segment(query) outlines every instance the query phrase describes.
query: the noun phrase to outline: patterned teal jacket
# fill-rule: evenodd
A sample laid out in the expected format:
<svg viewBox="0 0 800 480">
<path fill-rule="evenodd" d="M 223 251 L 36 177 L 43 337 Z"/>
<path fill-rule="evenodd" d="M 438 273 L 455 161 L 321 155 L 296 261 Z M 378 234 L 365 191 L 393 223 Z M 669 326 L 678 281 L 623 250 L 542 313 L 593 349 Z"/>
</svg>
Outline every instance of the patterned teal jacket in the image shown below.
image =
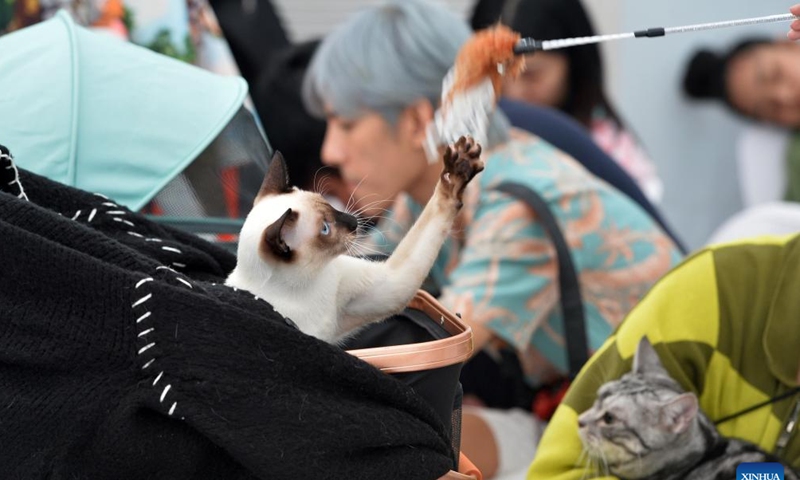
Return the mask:
<svg viewBox="0 0 800 480">
<path fill-rule="evenodd" d="M 526 205 L 494 189 L 500 182 L 511 181 L 524 184 L 545 198 L 558 221 L 573 254 L 585 304 L 588 338 L 591 350 L 596 350 L 657 280 L 682 259 L 675 244 L 641 208 L 623 194 L 585 170 L 578 162 L 537 137 L 514 130 L 511 140 L 485 154 L 486 169 L 468 188 L 461 222 L 443 248 L 431 273 L 443 292 L 441 300 L 445 306 L 486 327 L 500 339 L 515 347 L 530 381 L 535 384 L 566 373 L 567 366 L 561 314 L 558 302 L 557 263 L 554 250 L 545 232 Z M 374 240 L 387 252 L 392 250 L 421 213 L 421 206 L 404 195 L 397 199 L 391 211 L 379 226 L 380 233 Z"/>
</svg>

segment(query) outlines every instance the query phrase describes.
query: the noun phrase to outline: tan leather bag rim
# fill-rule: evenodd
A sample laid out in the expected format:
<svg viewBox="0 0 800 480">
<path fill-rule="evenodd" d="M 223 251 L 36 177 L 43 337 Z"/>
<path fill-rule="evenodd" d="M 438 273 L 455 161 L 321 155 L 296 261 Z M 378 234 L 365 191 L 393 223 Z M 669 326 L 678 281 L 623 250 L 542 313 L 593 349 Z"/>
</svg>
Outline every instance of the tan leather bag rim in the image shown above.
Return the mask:
<svg viewBox="0 0 800 480">
<path fill-rule="evenodd" d="M 414 298 L 409 303 L 409 307 L 421 310 L 434 319 L 438 319 L 443 327 L 454 336 L 449 338 L 421 343 L 355 350 L 348 350 L 349 353 L 367 362 L 386 373 L 397 373 L 410 372 L 438 368 L 464 362 L 469 358 L 473 350 L 472 330 L 453 314 L 445 309 L 436 299 L 426 292 L 418 291 Z"/>
<path fill-rule="evenodd" d="M 471 475 L 467 475 L 451 470 L 446 474 L 438 480 L 477 480 L 477 477 Z"/>
</svg>

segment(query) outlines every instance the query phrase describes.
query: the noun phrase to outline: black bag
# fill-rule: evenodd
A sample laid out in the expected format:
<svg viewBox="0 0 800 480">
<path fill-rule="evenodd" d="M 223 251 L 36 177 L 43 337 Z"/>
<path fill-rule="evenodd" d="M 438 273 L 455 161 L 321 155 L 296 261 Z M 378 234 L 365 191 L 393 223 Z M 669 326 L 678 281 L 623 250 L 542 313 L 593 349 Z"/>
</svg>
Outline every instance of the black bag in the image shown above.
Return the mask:
<svg viewBox="0 0 800 480">
<path fill-rule="evenodd" d="M 456 461 L 454 469 L 458 468 L 460 445 L 462 393 L 459 377 L 462 367 L 472 351 L 472 335 L 468 328 L 453 314 L 442 307 L 431 294 L 424 291 L 418 292 L 407 307 L 401 312 L 381 322 L 370 325 L 345 341 L 342 348 L 379 368 L 410 387 L 432 407 L 450 435 L 450 441 Z"/>
</svg>

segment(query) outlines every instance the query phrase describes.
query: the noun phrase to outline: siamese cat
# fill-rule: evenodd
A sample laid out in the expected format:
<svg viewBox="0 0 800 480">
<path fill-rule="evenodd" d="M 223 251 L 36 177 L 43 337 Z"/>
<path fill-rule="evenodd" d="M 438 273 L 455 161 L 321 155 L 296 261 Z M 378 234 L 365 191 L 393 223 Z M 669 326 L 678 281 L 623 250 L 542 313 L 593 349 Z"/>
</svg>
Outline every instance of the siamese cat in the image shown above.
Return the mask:
<svg viewBox="0 0 800 480">
<path fill-rule="evenodd" d="M 347 255 L 348 249 L 357 238 L 359 222 L 355 216 L 335 209 L 319 194 L 290 187 L 285 161 L 278 152 L 274 155 L 258 195 L 240 233 L 236 266 L 226 281 L 227 285 L 246 290 L 267 301 L 281 314 L 291 320 L 304 332 L 329 343 L 338 343 L 361 328 L 402 311 L 423 283 L 441 248 L 463 203 L 462 198 L 465 186 L 485 167 L 480 159 L 481 147 L 468 137 L 463 137 L 444 150 L 444 168 L 433 194 L 419 218 L 388 259 L 384 263 Z"/>
</svg>

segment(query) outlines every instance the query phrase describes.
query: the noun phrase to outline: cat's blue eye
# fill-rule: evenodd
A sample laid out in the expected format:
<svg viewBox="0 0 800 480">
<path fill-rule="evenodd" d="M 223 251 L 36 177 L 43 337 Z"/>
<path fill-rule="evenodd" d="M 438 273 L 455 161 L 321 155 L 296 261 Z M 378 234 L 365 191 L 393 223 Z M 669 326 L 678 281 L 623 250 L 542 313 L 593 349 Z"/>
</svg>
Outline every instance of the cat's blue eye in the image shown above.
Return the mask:
<svg viewBox="0 0 800 480">
<path fill-rule="evenodd" d="M 329 235 L 331 230 L 329 225 L 328 222 L 323 221 L 323 224 L 320 233 L 323 235 Z"/>
</svg>

